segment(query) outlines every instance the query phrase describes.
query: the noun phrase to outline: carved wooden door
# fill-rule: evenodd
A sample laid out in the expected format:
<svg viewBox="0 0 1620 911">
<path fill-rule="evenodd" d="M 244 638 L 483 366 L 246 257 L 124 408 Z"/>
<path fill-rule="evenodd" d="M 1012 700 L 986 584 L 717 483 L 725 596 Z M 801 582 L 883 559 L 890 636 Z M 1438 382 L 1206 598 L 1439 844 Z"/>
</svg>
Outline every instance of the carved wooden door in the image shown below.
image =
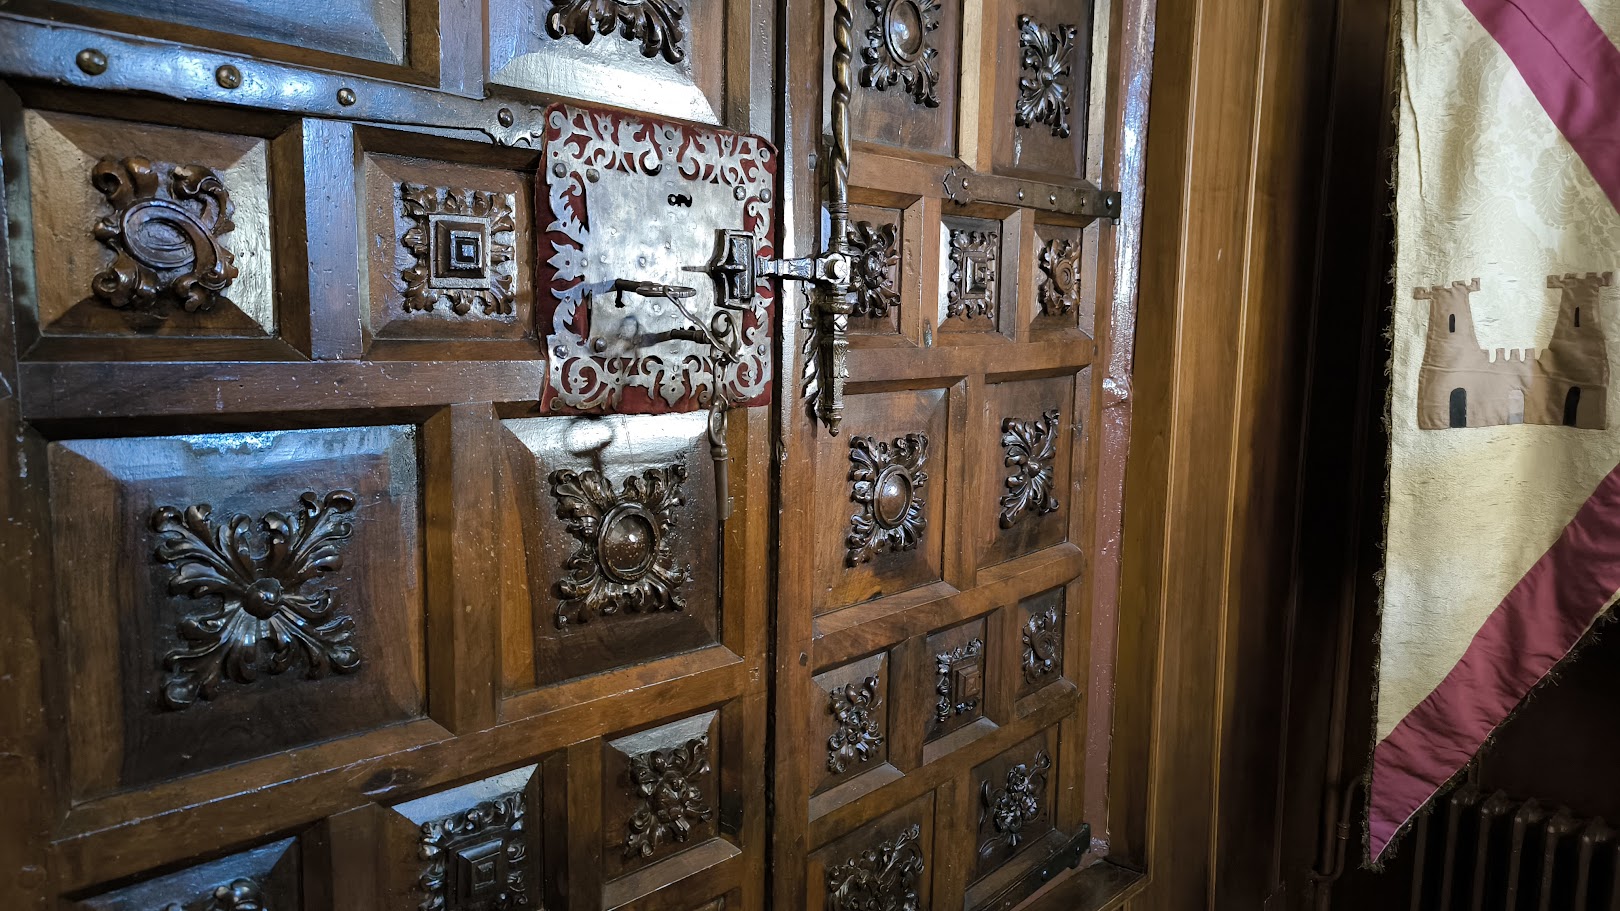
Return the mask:
<svg viewBox="0 0 1620 911">
<path fill-rule="evenodd" d="M 205 911 L 759 908 L 764 904 L 766 725 L 773 283 L 721 314 L 707 265 L 723 228 L 770 252 L 775 189 L 772 132 L 772 16 L 749 0 L 17 0 L 0 13 L 0 114 L 8 277 L 0 341 L 6 637 L 0 646 L 1 894 L 7 907 Z"/>
<path fill-rule="evenodd" d="M 808 383 L 783 388 L 785 450 L 779 586 L 776 741 L 796 747 L 777 762 L 774 895 L 777 907 L 834 911 L 1009 907 L 1103 844 L 1107 731 L 1122 433 L 1096 433 L 1122 363 L 1128 371 L 1130 308 L 1110 303 L 1117 195 L 1098 193 L 1112 112 L 1105 90 L 1123 47 L 1117 5 L 1067 1 L 862 0 L 851 7 L 794 0 L 789 19 L 825 22 L 825 34 L 787 45 L 793 108 L 817 110 L 817 81 L 826 97 L 839 94 L 838 39 L 851 41 L 848 246 L 854 261 L 846 354 L 809 360 Z M 807 248 L 838 227 L 840 212 L 818 220 L 818 187 L 802 181 L 793 195 L 793 242 Z M 805 410 L 826 412 L 830 380 L 846 374 L 838 433 L 803 418 Z M 834 320 L 804 320 L 796 348 L 826 351 Z M 785 161 L 816 147 L 815 124 L 801 120 L 785 139 Z M 845 164 L 823 161 L 830 180 Z"/>
</svg>

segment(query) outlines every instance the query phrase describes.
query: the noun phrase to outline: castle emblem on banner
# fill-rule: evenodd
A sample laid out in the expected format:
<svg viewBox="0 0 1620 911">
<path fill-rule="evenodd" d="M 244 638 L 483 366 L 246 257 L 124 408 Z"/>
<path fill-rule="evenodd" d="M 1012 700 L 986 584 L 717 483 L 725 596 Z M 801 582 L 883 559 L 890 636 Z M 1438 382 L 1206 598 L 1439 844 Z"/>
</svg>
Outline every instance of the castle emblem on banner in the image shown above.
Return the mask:
<svg viewBox="0 0 1620 911">
<path fill-rule="evenodd" d="M 1607 428 L 1606 404 L 1609 370 L 1600 304 L 1600 292 L 1612 285 L 1613 272 L 1548 276 L 1547 287 L 1561 291 L 1557 322 L 1547 348 L 1483 350 L 1476 338 L 1470 296 L 1480 290 L 1480 279 L 1414 290 L 1414 298 L 1430 302 L 1428 329 L 1418 388 L 1418 426 L 1427 430 L 1521 424 L 1538 424 L 1602 430 Z"/>
</svg>

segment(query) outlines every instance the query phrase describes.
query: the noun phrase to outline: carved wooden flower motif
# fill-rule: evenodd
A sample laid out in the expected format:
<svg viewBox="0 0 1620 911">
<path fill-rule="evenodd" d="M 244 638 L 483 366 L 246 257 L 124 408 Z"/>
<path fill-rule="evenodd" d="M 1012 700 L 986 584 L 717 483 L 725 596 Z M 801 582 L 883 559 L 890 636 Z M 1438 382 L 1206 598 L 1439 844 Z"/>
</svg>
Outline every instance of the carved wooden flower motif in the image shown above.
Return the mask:
<svg viewBox="0 0 1620 911">
<path fill-rule="evenodd" d="M 157 560 L 174 568 L 168 580 L 169 592 L 194 599 L 219 598 L 219 602 L 181 620 L 177 634 L 188 644 L 166 654 L 162 665 L 171 675 L 161 694 L 166 707 L 179 710 L 200 698 L 211 700 L 224 676 L 243 684 L 254 682 L 260 673 L 281 674 L 302 657 L 310 678 L 355 671 L 360 663 L 350 616 L 335 614 L 331 589 L 310 592 L 306 587 L 316 576 L 342 568 L 341 544 L 352 532 L 352 523 L 344 517 L 355 507 L 355 494 L 337 489 L 319 501 L 311 491 L 300 496 L 302 508 L 290 516 L 270 511 L 259 522 L 264 550 L 256 554 L 251 519 L 240 513 L 221 526 L 211 521 L 211 507 L 204 503 L 181 510 L 166 506 L 155 511 L 150 524 L 162 538 L 155 552 Z"/>
<path fill-rule="evenodd" d="M 893 273 L 898 261 L 896 225 L 857 221 L 850 226 L 849 235 L 854 260 L 852 282 L 855 292 L 852 316 L 882 318 L 900 304 Z"/>
<path fill-rule="evenodd" d="M 852 498 L 860 509 L 851 516 L 851 530 L 846 539 L 846 561 L 851 567 L 870 561 L 876 554 L 916 549 L 926 525 L 922 492 L 928 476 L 924 470 L 928 452 L 927 434 L 913 433 L 895 439 L 891 445 L 868 436 L 851 439 L 851 462 Z"/>
<path fill-rule="evenodd" d="M 939 75 L 935 62 L 939 51 L 928 42 L 928 34 L 939 28 L 939 0 L 866 0 L 866 5 L 873 15 L 873 24 L 865 31 L 866 45 L 861 52 L 864 64 L 859 75 L 860 85 L 882 91 L 900 81 L 916 103 L 929 107 L 937 107 L 940 103 L 937 91 Z"/>
<path fill-rule="evenodd" d="M 650 469 L 625 479 L 620 490 L 615 491 L 611 481 L 596 471 L 555 470 L 549 476 L 558 514 L 578 543 L 566 563 L 567 575 L 556 584 L 561 600 L 554 620 L 558 629 L 616 613 L 686 609 L 681 587 L 690 579 L 690 567 L 676 565 L 667 536 L 675 524 L 675 509 L 686 502 L 680 486 L 687 476 L 684 461 L 659 469 Z"/>
<path fill-rule="evenodd" d="M 1079 247 L 1064 238 L 1054 238 L 1043 245 L 1038 258 L 1038 264 L 1041 271 L 1041 280 L 1039 286 L 1039 298 L 1041 313 L 1048 316 L 1063 315 L 1073 312 L 1078 300 Z"/>
<path fill-rule="evenodd" d="M 979 847 L 980 856 L 987 856 L 1001 846 L 1016 848 L 1024 838 L 1023 830 L 1042 816 L 1046 785 L 1046 773 L 1053 763 L 1045 750 L 1038 750 L 1030 763 L 1019 763 L 1007 769 L 1004 786 L 993 790 L 989 781 L 981 783 L 982 821 L 990 821 L 992 833 Z"/>
<path fill-rule="evenodd" d="M 624 850 L 625 857 L 650 856 L 661 843 L 684 842 L 689 838 L 695 823 L 711 819 L 714 810 L 706 804 L 699 786 L 700 777 L 709 773 L 709 737 L 703 735 L 667 750 L 653 750 L 634 756 L 630 761 L 630 776 L 633 791 L 642 801 L 627 822 L 628 833 Z"/>
<path fill-rule="evenodd" d="M 119 160 L 104 157 L 92 170 L 91 181 L 114 210 L 95 225 L 93 236 L 115 254 L 114 262 L 91 279 L 92 294 L 113 308 L 147 311 L 162 317 L 174 303 L 188 312 L 207 311 L 219 304 L 232 304 L 222 293 L 238 275 L 233 255 L 219 240 L 234 229 L 230 196 L 216 172 L 197 164 L 171 166 L 167 183 L 160 178 L 160 167 L 144 157 L 132 156 Z"/>
<path fill-rule="evenodd" d="M 1050 125 L 1053 137 L 1066 138 L 1071 134 L 1067 119 L 1071 109 L 1070 88 L 1064 81 L 1070 76 L 1072 54 L 1077 33 L 1076 26 L 1060 24 L 1054 30 L 1026 15 L 1019 15 L 1018 22 L 1022 69 L 1031 73 L 1019 79 L 1019 93 L 1015 106 L 1015 121 L 1020 128 L 1043 124 Z"/>
<path fill-rule="evenodd" d="M 1008 418 L 1002 424 L 1006 466 L 1011 470 L 1004 483 L 1009 492 L 1001 497 L 1000 528 L 1010 528 L 1027 514 L 1045 515 L 1056 511 L 1060 505 L 1053 493 L 1054 479 L 1053 461 L 1055 456 L 1059 417 L 1059 412 L 1054 409 L 1043 413 L 1038 421 L 1025 421 Z"/>
<path fill-rule="evenodd" d="M 853 761 L 868 762 L 885 740 L 875 712 L 881 703 L 878 698 L 879 678 L 872 674 L 858 684 L 852 683 L 829 692 L 830 702 L 829 710 L 840 726 L 828 740 L 829 753 L 827 767 L 835 774 L 842 774 Z"/>
<path fill-rule="evenodd" d="M 827 869 L 826 877 L 827 911 L 919 911 L 919 899 L 916 889 L 925 866 L 919 849 L 920 825 L 912 825 L 895 837 Z"/>
<path fill-rule="evenodd" d="M 682 45 L 685 36 L 680 21 L 684 14 L 683 6 L 675 0 L 552 0 L 552 7 L 546 17 L 546 31 L 555 39 L 572 33 L 582 44 L 589 44 L 598 34 L 607 35 L 619 32 L 627 40 L 640 41 L 642 55 L 649 58 L 661 56 L 671 64 L 680 63 L 687 53 Z"/>
<path fill-rule="evenodd" d="M 1035 611 L 1030 614 L 1022 630 L 1023 650 L 1022 663 L 1023 671 L 1026 681 L 1033 683 L 1056 669 L 1060 646 L 1058 614 L 1056 608 L 1048 608 L 1043 611 Z"/>
<path fill-rule="evenodd" d="M 420 827 L 419 856 L 427 863 L 418 880 L 418 889 L 426 896 L 419 904 L 420 911 L 507 911 L 528 906 L 526 811 L 523 792 L 513 792 L 439 819 L 424 822 Z"/>
</svg>

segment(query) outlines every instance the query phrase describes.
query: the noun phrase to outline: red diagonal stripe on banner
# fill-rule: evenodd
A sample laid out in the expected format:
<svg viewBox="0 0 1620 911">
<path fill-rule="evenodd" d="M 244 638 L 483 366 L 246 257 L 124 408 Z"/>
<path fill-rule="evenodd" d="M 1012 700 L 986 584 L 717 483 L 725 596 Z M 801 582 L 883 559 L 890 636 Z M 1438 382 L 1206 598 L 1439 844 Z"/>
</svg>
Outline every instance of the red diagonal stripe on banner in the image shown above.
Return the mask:
<svg viewBox="0 0 1620 911">
<path fill-rule="evenodd" d="M 1448 781 L 1469 762 L 1490 734 L 1576 644 L 1620 588 L 1620 468 L 1619 464 L 1600 483 L 1556 541 L 1491 613 L 1453 669 L 1374 749 L 1368 818 L 1371 857 L 1378 858 L 1401 828 Z"/>
<path fill-rule="evenodd" d="M 1542 106 L 1578 154 L 1616 208 L 1620 210 L 1620 119 L 1613 110 L 1620 98 L 1620 52 L 1579 0 L 1462 0 L 1506 52 Z"/>
</svg>

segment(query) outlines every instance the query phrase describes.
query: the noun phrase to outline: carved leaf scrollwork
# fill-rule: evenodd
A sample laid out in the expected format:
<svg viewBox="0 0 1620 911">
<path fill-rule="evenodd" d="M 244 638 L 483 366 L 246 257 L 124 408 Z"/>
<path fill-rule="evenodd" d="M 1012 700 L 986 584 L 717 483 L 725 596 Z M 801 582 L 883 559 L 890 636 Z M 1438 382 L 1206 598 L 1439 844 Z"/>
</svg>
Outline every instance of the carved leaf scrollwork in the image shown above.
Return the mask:
<svg viewBox="0 0 1620 911">
<path fill-rule="evenodd" d="M 1064 138 L 1071 136 L 1068 120 L 1071 109 L 1071 88 L 1067 83 L 1071 73 L 1072 57 L 1078 30 L 1074 25 L 1060 24 L 1053 30 L 1027 15 L 1019 15 L 1018 22 L 1022 70 L 1031 73 L 1021 77 L 1015 107 L 1015 121 L 1020 128 L 1043 124 L 1050 126 L 1053 137 Z"/>
<path fill-rule="evenodd" d="M 150 523 L 160 537 L 155 559 L 173 568 L 167 582 L 170 593 L 194 599 L 218 598 L 218 602 L 180 620 L 177 634 L 186 644 L 169 652 L 161 662 L 170 675 L 162 690 L 162 703 L 169 709 L 183 709 L 199 698 L 212 699 L 224 677 L 247 685 L 262 673 L 281 674 L 302 657 L 310 678 L 355 671 L 360 665 L 360 655 L 353 642 L 353 619 L 335 612 L 332 590 L 307 591 L 312 579 L 342 567 L 341 545 L 353 532 L 348 518 L 357 500 L 350 490 L 334 490 L 321 500 L 311 491 L 300 496 L 301 508 L 289 516 L 278 512 L 266 513 L 259 522 L 262 551 L 257 553 L 250 519 L 241 513 L 216 526 L 207 503 L 180 510 L 166 506 L 155 510 Z"/>
<path fill-rule="evenodd" d="M 425 822 L 420 827 L 418 854 L 427 863 L 418 879 L 418 890 L 425 896 L 419 904 L 420 911 L 513 911 L 530 905 L 526 870 L 528 863 L 525 796 L 518 790 L 445 817 Z"/>
<path fill-rule="evenodd" d="M 843 774 L 854 761 L 866 762 L 875 756 L 884 739 L 876 712 L 881 703 L 878 694 L 880 678 L 872 674 L 857 684 L 852 682 L 841 689 L 835 688 L 829 692 L 830 702 L 829 710 L 838 724 L 838 728 L 828 740 L 828 769 L 835 774 Z"/>
<path fill-rule="evenodd" d="M 918 883 L 925 866 L 920 849 L 921 827 L 914 824 L 893 838 L 829 868 L 826 874 L 826 911 L 919 911 Z"/>
<path fill-rule="evenodd" d="M 1033 684 L 1056 669 L 1061 646 L 1058 612 L 1056 608 L 1033 611 L 1026 621 L 1022 631 L 1023 651 L 1022 664 L 1025 680 Z"/>
<path fill-rule="evenodd" d="M 681 587 L 690 580 L 690 566 L 677 566 L 668 537 L 676 522 L 676 509 L 686 502 L 681 486 L 687 476 L 684 458 L 674 464 L 626 478 L 617 492 L 610 480 L 598 471 L 554 470 L 549 478 L 558 514 L 578 543 L 566 563 L 567 575 L 556 584 L 561 599 L 555 617 L 556 627 L 564 630 L 569 623 L 582 624 L 594 617 L 622 613 L 686 609 Z"/>
<path fill-rule="evenodd" d="M 546 17 L 546 29 L 550 36 L 558 39 L 571 34 L 587 46 L 598 35 L 621 34 L 625 39 L 640 42 L 642 55 L 649 58 L 661 56 L 671 64 L 679 63 L 687 56 L 683 43 L 685 34 L 681 21 L 686 11 L 678 0 L 552 0 L 552 7 Z"/>
<path fill-rule="evenodd" d="M 1053 463 L 1059 426 L 1059 412 L 1054 409 L 1044 412 L 1037 421 L 1025 421 L 1008 418 L 1002 424 L 1006 466 L 1011 470 L 1004 482 L 1008 490 L 1001 498 L 1000 528 L 1010 528 L 1027 514 L 1045 515 L 1057 511 L 1061 505 L 1053 493 L 1054 477 Z"/>
<path fill-rule="evenodd" d="M 868 436 L 851 439 L 851 462 L 852 498 L 859 508 L 851 517 L 851 530 L 846 539 L 846 563 L 852 567 L 867 562 L 879 553 L 907 551 L 917 548 L 926 526 L 922 493 L 928 477 L 924 470 L 928 453 L 928 441 L 925 433 L 913 433 L 895 439 L 892 444 Z"/>
<path fill-rule="evenodd" d="M 915 103 L 932 108 L 940 105 L 937 87 L 939 73 L 936 63 L 939 51 L 928 41 L 928 35 L 940 27 L 940 5 L 938 0 L 866 0 L 866 5 L 873 15 L 873 24 L 865 31 L 866 45 L 860 52 L 864 63 L 859 75 L 860 85 L 882 91 L 901 81 Z"/>
<path fill-rule="evenodd" d="M 662 843 L 687 841 L 696 823 L 710 819 L 713 813 L 700 788 L 700 777 L 709 773 L 709 736 L 703 735 L 667 750 L 649 750 L 630 759 L 630 776 L 633 793 L 642 801 L 627 822 L 627 835 L 624 851 L 626 857 L 649 857 Z"/>
<path fill-rule="evenodd" d="M 1044 243 L 1038 257 L 1038 263 L 1041 273 L 1038 295 L 1042 315 L 1049 316 L 1065 315 L 1073 312 L 1078 302 L 1079 278 L 1079 247 L 1066 238 L 1055 238 Z"/>
<path fill-rule="evenodd" d="M 1007 769 L 1004 786 L 993 789 L 989 781 L 981 782 L 981 830 L 985 822 L 990 822 L 991 832 L 979 847 L 980 857 L 988 856 L 1002 846 L 1016 848 L 1024 838 L 1024 830 L 1045 812 L 1046 773 L 1052 766 L 1051 756 L 1043 749 L 1037 751 L 1030 763 L 1019 763 Z"/>
<path fill-rule="evenodd" d="M 232 305 L 223 293 L 238 274 L 233 255 L 219 239 L 234 230 L 232 201 L 221 179 L 213 170 L 201 165 L 157 165 L 145 157 L 133 156 L 122 159 L 104 158 L 91 170 L 91 182 L 114 210 L 95 224 L 93 236 L 116 255 L 113 262 L 90 280 L 93 296 L 112 308 L 142 311 L 163 318 L 174 303 L 188 312 L 207 311 L 221 304 Z M 170 173 L 166 182 L 160 176 L 165 167 Z"/>
<path fill-rule="evenodd" d="M 852 283 L 855 294 L 851 315 L 859 317 L 882 318 L 899 305 L 899 297 L 893 272 L 898 263 L 897 228 L 894 224 L 876 224 L 865 221 L 856 221 L 851 225 L 849 236 L 852 249 L 853 267 Z"/>
</svg>

